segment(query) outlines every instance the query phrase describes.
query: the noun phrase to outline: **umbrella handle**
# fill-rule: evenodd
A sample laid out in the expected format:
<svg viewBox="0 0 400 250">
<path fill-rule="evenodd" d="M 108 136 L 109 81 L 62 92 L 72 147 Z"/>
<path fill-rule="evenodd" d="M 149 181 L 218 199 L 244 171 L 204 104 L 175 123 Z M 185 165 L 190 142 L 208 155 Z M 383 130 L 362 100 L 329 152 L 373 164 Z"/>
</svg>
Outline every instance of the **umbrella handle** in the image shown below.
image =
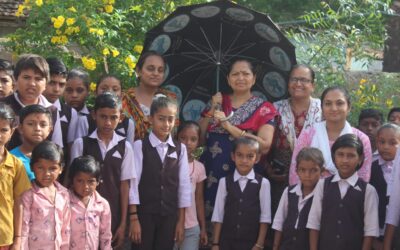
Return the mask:
<svg viewBox="0 0 400 250">
<path fill-rule="evenodd" d="M 231 119 L 233 117 L 234 113 L 232 110 L 228 117 L 225 118 L 220 120 L 222 122 L 227 121 Z"/>
</svg>

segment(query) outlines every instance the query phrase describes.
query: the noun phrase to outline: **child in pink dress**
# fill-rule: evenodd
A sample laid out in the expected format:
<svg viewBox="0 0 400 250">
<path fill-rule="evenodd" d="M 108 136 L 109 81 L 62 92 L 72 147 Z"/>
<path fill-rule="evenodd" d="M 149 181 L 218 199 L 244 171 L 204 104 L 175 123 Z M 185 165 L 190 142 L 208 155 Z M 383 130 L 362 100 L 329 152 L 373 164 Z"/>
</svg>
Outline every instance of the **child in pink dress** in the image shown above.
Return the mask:
<svg viewBox="0 0 400 250">
<path fill-rule="evenodd" d="M 70 229 L 70 209 L 69 205 L 70 201 L 68 190 L 56 181 L 62 170 L 63 164 L 63 151 L 59 146 L 49 141 L 44 141 L 35 147 L 32 153 L 30 164 L 36 178 L 32 185 L 32 189 L 27 191 L 22 194 L 23 215 L 22 226 L 22 249 L 44 249 L 48 250 L 57 249 L 69 249 Z"/>
<path fill-rule="evenodd" d="M 88 155 L 79 157 L 74 159 L 70 167 L 69 175 L 71 186 L 70 194 L 71 204 L 71 228 L 70 249 L 92 249 L 111 250 L 111 241 L 112 237 L 111 228 L 111 213 L 109 203 L 95 190 L 99 183 L 100 175 L 100 165 L 92 156 Z"/>
</svg>

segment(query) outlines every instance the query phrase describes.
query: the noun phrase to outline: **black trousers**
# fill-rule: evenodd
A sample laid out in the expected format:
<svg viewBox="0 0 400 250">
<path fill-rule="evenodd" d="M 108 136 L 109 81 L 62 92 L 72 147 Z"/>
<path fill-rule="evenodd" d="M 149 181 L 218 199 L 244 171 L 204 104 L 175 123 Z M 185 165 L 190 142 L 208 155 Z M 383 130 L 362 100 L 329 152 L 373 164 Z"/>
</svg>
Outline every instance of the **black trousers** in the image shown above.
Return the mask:
<svg viewBox="0 0 400 250">
<path fill-rule="evenodd" d="M 141 245 L 132 244 L 132 250 L 172 250 L 175 242 L 174 239 L 177 220 L 177 214 L 163 216 L 159 214 L 139 213 L 139 220 L 141 227 Z"/>
</svg>

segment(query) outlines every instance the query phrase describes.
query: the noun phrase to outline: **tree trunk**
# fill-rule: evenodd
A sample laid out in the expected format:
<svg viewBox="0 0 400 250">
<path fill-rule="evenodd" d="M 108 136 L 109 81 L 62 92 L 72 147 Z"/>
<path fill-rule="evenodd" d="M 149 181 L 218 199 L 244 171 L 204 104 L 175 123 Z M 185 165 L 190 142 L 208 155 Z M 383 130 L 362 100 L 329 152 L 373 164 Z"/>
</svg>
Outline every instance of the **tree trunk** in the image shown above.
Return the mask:
<svg viewBox="0 0 400 250">
<path fill-rule="evenodd" d="M 387 26 L 387 31 L 388 37 L 385 42 L 384 54 L 383 67 L 383 72 L 400 72 L 400 16 L 393 16 L 389 18 Z M 393 2 L 392 9 L 397 13 L 395 14 L 400 15 L 400 0 L 394 0 Z"/>
</svg>

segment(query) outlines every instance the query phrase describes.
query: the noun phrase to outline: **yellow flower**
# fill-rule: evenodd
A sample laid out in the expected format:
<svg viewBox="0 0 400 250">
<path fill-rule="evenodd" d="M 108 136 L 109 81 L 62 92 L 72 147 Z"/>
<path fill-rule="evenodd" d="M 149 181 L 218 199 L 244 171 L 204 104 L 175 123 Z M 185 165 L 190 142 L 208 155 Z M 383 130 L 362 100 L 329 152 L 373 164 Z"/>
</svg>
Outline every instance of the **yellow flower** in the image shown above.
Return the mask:
<svg viewBox="0 0 400 250">
<path fill-rule="evenodd" d="M 18 17 L 22 16 L 24 13 L 25 5 L 21 4 L 18 6 L 17 12 L 16 10 L 15 16 Z"/>
<path fill-rule="evenodd" d="M 104 48 L 102 53 L 103 53 L 104 56 L 106 56 L 110 54 L 110 52 L 108 48 Z"/>
<path fill-rule="evenodd" d="M 133 59 L 132 56 L 131 57 L 130 55 L 125 58 L 125 63 L 128 65 L 129 69 L 133 70 L 136 66 L 136 64 Z"/>
<path fill-rule="evenodd" d="M 367 82 L 367 80 L 365 79 L 361 79 L 359 83 L 361 85 Z"/>
<path fill-rule="evenodd" d="M 30 2 L 30 0 L 24 0 L 24 4 L 29 4 Z"/>
<path fill-rule="evenodd" d="M 67 18 L 66 22 L 67 26 L 70 26 L 74 24 L 76 20 L 74 19 L 76 18 Z"/>
<path fill-rule="evenodd" d="M 104 34 L 104 30 L 95 28 L 90 28 L 89 31 L 90 33 L 100 35 L 98 36 L 103 36 Z"/>
<path fill-rule="evenodd" d="M 40 7 L 43 5 L 43 0 L 36 0 L 35 4 Z"/>
<path fill-rule="evenodd" d="M 56 30 L 56 34 L 59 35 L 61 35 L 62 34 L 61 30 Z"/>
<path fill-rule="evenodd" d="M 386 102 L 386 104 L 388 108 L 392 108 L 393 106 L 393 100 L 391 99 L 387 99 Z"/>
<path fill-rule="evenodd" d="M 51 39 L 51 43 L 55 44 L 59 44 L 64 45 L 67 43 L 68 43 L 68 37 L 64 35 L 60 35 L 62 36 L 53 36 Z"/>
<path fill-rule="evenodd" d="M 109 0 L 108 3 L 110 4 L 114 4 L 115 2 L 115 0 Z"/>
<path fill-rule="evenodd" d="M 362 93 L 363 92 L 359 89 L 356 91 L 356 95 L 360 96 Z"/>
<path fill-rule="evenodd" d="M 377 91 L 376 90 L 376 86 L 377 85 L 373 84 L 371 90 L 373 92 Z"/>
<path fill-rule="evenodd" d="M 74 26 L 76 27 L 67 27 L 65 31 L 66 36 L 67 35 L 71 35 L 75 33 L 79 33 L 80 31 L 80 27 L 78 26 Z"/>
<path fill-rule="evenodd" d="M 64 44 L 63 45 L 67 43 L 68 43 L 68 39 L 67 36 L 63 35 L 61 36 L 60 37 L 60 44 Z"/>
<path fill-rule="evenodd" d="M 84 56 L 86 57 L 82 57 L 82 60 L 81 58 L 84 67 L 87 69 L 92 71 L 96 69 L 96 60 L 92 58 L 88 57 Z"/>
<path fill-rule="evenodd" d="M 95 92 L 96 90 L 96 85 L 97 87 L 96 83 L 92 82 L 91 82 L 89 86 L 89 88 L 91 92 Z"/>
<path fill-rule="evenodd" d="M 109 5 L 105 5 L 104 8 L 105 12 L 108 13 L 112 13 L 113 11 L 113 6 L 108 4 Z"/>
<path fill-rule="evenodd" d="M 134 51 L 140 54 L 142 52 L 143 48 L 143 46 L 141 45 L 135 45 L 133 49 Z"/>
<path fill-rule="evenodd" d="M 76 7 L 70 6 L 72 7 L 68 8 L 69 11 L 77 13 L 76 12 L 78 11 L 74 8 Z"/>
<path fill-rule="evenodd" d="M 57 36 L 53 36 L 51 39 L 51 43 L 56 44 L 59 42 L 59 37 Z"/>
<path fill-rule="evenodd" d="M 53 23 L 54 28 L 58 29 L 62 27 L 64 23 L 65 19 L 63 16 L 59 16 L 56 18 L 52 17 L 51 20 Z"/>
<path fill-rule="evenodd" d="M 113 57 L 117 57 L 120 53 L 118 50 L 114 49 L 111 50 L 112 54 Z"/>
</svg>

